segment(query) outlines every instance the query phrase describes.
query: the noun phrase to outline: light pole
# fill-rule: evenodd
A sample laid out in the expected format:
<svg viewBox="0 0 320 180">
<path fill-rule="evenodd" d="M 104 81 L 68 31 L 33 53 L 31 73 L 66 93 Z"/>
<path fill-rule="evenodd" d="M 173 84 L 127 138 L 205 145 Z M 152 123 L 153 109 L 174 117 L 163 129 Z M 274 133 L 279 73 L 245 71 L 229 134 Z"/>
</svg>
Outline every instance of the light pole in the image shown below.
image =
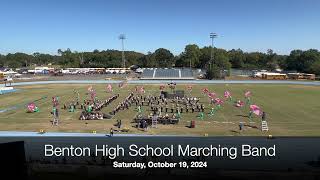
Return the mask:
<svg viewBox="0 0 320 180">
<path fill-rule="evenodd" d="M 214 49 L 213 42 L 215 37 L 216 39 L 218 35 L 216 34 L 218 33 L 210 33 L 210 37 L 212 41 L 211 48 L 211 49 L 210 64 L 209 62 L 210 66 L 211 69 L 211 65 L 213 64 L 214 58 Z"/>
<path fill-rule="evenodd" d="M 127 67 L 126 66 L 125 58 L 124 49 L 124 41 L 126 38 L 125 34 L 120 34 L 119 37 L 120 41 L 121 39 L 122 45 L 122 60 L 123 68 Z"/>
</svg>

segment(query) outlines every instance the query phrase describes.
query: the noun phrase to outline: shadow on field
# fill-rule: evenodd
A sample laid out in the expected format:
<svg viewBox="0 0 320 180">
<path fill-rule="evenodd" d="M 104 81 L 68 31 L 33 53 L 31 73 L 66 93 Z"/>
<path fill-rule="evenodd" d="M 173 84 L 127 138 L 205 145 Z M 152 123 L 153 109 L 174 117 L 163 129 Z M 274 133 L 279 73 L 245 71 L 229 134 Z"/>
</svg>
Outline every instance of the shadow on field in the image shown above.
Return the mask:
<svg viewBox="0 0 320 180">
<path fill-rule="evenodd" d="M 235 116 L 248 118 L 250 117 L 247 115 L 237 115 Z"/>
<path fill-rule="evenodd" d="M 234 130 L 230 130 L 230 132 L 239 134 L 241 132 Z"/>
<path fill-rule="evenodd" d="M 258 127 L 253 125 L 245 124 L 244 126 L 256 129 L 260 129 Z"/>
</svg>

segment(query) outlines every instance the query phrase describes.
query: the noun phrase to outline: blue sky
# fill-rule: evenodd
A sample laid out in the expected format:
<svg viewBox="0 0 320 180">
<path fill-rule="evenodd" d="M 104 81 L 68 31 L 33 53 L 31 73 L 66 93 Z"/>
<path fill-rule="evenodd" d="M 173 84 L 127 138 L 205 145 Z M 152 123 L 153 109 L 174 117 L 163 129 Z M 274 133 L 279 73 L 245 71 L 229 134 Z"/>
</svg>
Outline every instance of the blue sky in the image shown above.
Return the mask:
<svg viewBox="0 0 320 180">
<path fill-rule="evenodd" d="M 247 52 L 260 51 L 265 52 L 269 48 L 280 54 L 287 54 L 293 49 L 307 49 L 311 48 L 320 49 L 320 0 L 314 0 L 183 0 L 116 0 L 112 1 L 94 0 L 0 0 L 0 54 L 19 52 L 33 53 L 37 52 L 57 54 L 57 49 L 69 49 L 79 51 L 87 51 L 109 49 L 121 49 L 121 44 L 117 36 L 122 33 L 126 34 L 125 49 L 146 53 L 162 47 L 170 50 L 175 54 L 182 52 L 186 44 L 194 43 L 202 47 L 210 44 L 209 33 L 216 32 L 219 36 L 215 41 L 215 46 L 227 49 L 240 48 Z"/>
</svg>

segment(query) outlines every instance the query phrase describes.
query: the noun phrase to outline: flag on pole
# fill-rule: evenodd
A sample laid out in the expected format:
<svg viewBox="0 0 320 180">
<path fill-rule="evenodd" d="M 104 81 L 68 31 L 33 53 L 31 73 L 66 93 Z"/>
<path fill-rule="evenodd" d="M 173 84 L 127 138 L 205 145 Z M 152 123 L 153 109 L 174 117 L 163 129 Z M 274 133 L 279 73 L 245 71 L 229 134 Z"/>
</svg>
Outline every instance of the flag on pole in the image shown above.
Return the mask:
<svg viewBox="0 0 320 180">
<path fill-rule="evenodd" d="M 225 91 L 224 93 L 224 97 L 227 98 L 231 98 L 231 93 L 229 91 Z"/>
<path fill-rule="evenodd" d="M 59 104 L 58 100 L 59 102 L 59 98 L 57 95 L 56 97 L 52 97 L 52 102 L 54 107 L 58 106 Z"/>
<path fill-rule="evenodd" d="M 162 85 L 161 84 L 159 88 L 162 92 L 165 88 L 165 85 L 163 84 Z"/>
<path fill-rule="evenodd" d="M 262 115 L 262 111 L 260 107 L 256 105 L 250 105 L 250 111 L 252 112 L 258 116 Z"/>
<path fill-rule="evenodd" d="M 113 90 L 112 91 L 112 86 L 113 85 L 109 84 L 107 86 L 107 92 L 112 92 Z"/>
<path fill-rule="evenodd" d="M 35 111 L 36 105 L 33 103 L 29 103 L 27 106 L 28 112 L 34 112 Z"/>
<path fill-rule="evenodd" d="M 139 93 L 145 93 L 144 85 L 143 87 L 142 85 L 139 89 Z"/>
<path fill-rule="evenodd" d="M 250 97 L 252 95 L 251 91 L 246 91 L 245 93 L 245 97 Z"/>
<path fill-rule="evenodd" d="M 94 101 L 95 101 L 96 93 L 93 89 L 90 93 L 91 100 Z"/>
<path fill-rule="evenodd" d="M 205 94 L 209 93 L 209 92 L 208 88 L 204 88 L 203 90 L 202 88 L 202 93 Z"/>
<path fill-rule="evenodd" d="M 220 105 L 223 104 L 223 100 L 222 100 L 219 98 L 215 98 L 214 100 L 216 105 Z"/>
<path fill-rule="evenodd" d="M 246 104 L 242 101 L 238 100 L 235 105 L 237 107 L 242 107 Z"/>
<path fill-rule="evenodd" d="M 216 95 L 214 92 L 210 92 L 209 94 L 208 92 L 208 97 L 212 99 L 213 99 L 217 96 Z"/>
</svg>

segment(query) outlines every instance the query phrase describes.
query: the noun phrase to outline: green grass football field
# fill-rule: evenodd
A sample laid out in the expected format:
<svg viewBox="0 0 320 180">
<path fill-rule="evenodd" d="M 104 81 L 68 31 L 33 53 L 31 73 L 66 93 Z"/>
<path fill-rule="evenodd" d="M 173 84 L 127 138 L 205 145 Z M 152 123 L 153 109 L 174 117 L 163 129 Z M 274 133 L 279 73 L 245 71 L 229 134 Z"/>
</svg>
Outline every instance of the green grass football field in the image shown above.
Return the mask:
<svg viewBox="0 0 320 180">
<path fill-rule="evenodd" d="M 118 119 L 122 120 L 123 127 L 129 128 L 129 134 L 186 135 L 194 135 L 203 136 L 207 134 L 210 136 L 222 135 L 233 136 L 264 136 L 270 134 L 274 136 L 316 136 L 320 135 L 320 86 L 253 84 L 217 84 L 203 85 L 194 84 L 191 95 L 199 98 L 206 108 L 204 120 L 197 118 L 198 113 L 183 113 L 179 124 L 173 125 L 160 125 L 156 128 L 150 128 L 146 131 L 134 128 L 132 121 L 137 113 L 134 105 L 129 110 L 125 110 L 118 113 L 112 119 L 84 121 L 78 120 L 81 111 L 70 112 L 60 109 L 60 126 L 51 126 L 52 115 L 50 113 L 52 109 L 51 96 L 60 96 L 60 108 L 65 103 L 71 102 L 75 97 L 74 90 L 79 91 L 81 100 L 90 98 L 86 94 L 89 84 L 52 84 L 48 85 L 17 86 L 18 92 L 0 95 L 0 111 L 12 107 L 19 107 L 16 109 L 0 113 L 0 131 L 39 131 L 41 128 L 48 132 L 86 132 L 109 133 L 110 128 L 115 124 Z M 269 128 L 269 132 L 263 132 L 259 129 L 261 126 L 261 118 L 255 115 L 251 124 L 248 118 L 249 110 L 248 106 L 240 108 L 235 107 L 233 102 L 225 102 L 221 109 L 212 117 L 207 114 L 211 109 L 208 98 L 202 94 L 202 88 L 207 88 L 211 91 L 214 91 L 220 98 L 224 98 L 223 94 L 225 90 L 229 90 L 232 94 L 233 100 L 244 100 L 244 92 L 249 89 L 252 93 L 251 102 L 261 107 L 267 114 L 267 120 Z M 123 88 L 118 88 L 116 84 L 113 87 L 113 93 L 119 93 L 121 96 L 110 105 L 102 109 L 102 112 L 107 113 L 109 112 L 132 91 L 134 91 L 136 85 L 131 84 Z M 106 92 L 106 85 L 100 84 L 94 84 L 93 87 L 97 93 L 97 98 L 103 100 L 112 95 Z M 43 97 L 48 97 L 36 102 L 41 112 L 31 113 L 27 113 L 26 109 L 23 105 Z M 145 95 L 152 94 L 159 95 L 159 85 L 143 85 L 146 91 Z M 239 133 L 239 121 L 251 126 L 245 126 L 243 131 Z M 187 128 L 191 120 L 196 120 L 196 128 Z M 181 84 L 176 86 L 176 90 L 186 90 L 186 86 Z M 147 115 L 152 112 L 145 105 L 142 112 Z M 185 91 L 186 96 L 190 94 Z M 166 90 L 171 91 L 168 87 Z"/>
</svg>

